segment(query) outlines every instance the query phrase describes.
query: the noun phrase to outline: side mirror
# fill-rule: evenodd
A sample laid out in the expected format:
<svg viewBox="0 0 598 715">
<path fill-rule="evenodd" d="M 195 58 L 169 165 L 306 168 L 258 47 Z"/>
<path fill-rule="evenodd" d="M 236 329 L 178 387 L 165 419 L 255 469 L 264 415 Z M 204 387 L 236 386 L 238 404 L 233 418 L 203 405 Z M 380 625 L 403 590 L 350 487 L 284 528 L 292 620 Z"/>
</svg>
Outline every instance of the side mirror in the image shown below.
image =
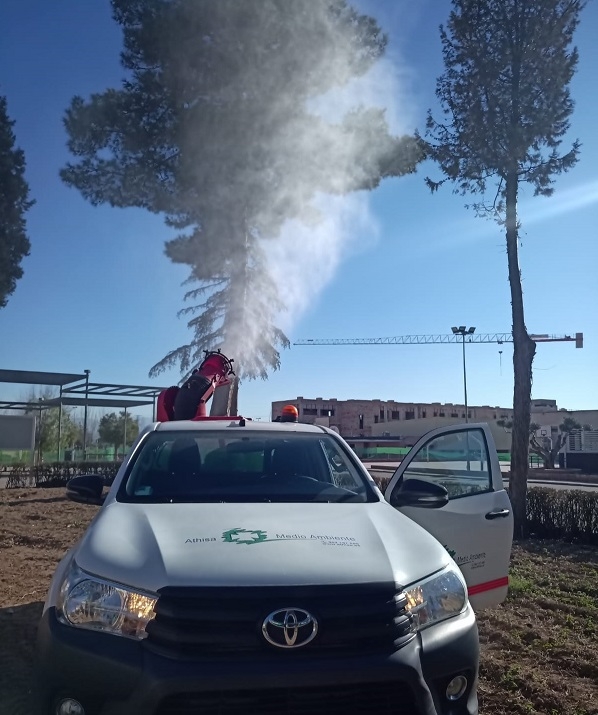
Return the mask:
<svg viewBox="0 0 598 715">
<path fill-rule="evenodd" d="M 76 476 L 67 482 L 66 489 L 66 497 L 71 500 L 79 503 L 94 504 L 99 505 L 103 504 L 104 499 L 102 495 L 104 484 L 103 478 L 98 475 L 92 474 Z"/>
<path fill-rule="evenodd" d="M 401 507 L 408 506 L 424 508 L 440 508 L 444 506 L 449 502 L 448 491 L 442 486 L 426 481 L 418 479 L 408 479 L 402 483 L 399 489 L 397 489 L 392 493 L 390 501 L 391 505 L 395 507 Z"/>
</svg>

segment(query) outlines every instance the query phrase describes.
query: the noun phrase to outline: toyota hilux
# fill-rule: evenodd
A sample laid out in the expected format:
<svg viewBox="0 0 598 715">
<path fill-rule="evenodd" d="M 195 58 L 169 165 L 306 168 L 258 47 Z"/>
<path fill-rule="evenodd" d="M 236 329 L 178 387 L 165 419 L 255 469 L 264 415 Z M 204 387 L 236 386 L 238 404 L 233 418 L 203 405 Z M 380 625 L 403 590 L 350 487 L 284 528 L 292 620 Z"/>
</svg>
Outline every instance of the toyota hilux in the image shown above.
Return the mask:
<svg viewBox="0 0 598 715">
<path fill-rule="evenodd" d="M 37 657 L 38 697 L 42 715 L 211 715 L 254 714 L 332 715 L 354 713 L 433 715 L 477 714 L 478 640 L 475 610 L 500 603 L 507 594 L 513 519 L 492 437 L 486 424 L 469 424 L 437 429 L 421 438 L 381 490 L 346 442 L 334 431 L 321 426 L 292 423 L 266 423 L 228 418 L 153 423 L 137 439 L 106 495 L 102 479 L 94 474 L 73 478 L 67 487 L 67 497 L 102 505 L 82 538 L 63 558 L 53 578 L 39 627 Z"/>
</svg>

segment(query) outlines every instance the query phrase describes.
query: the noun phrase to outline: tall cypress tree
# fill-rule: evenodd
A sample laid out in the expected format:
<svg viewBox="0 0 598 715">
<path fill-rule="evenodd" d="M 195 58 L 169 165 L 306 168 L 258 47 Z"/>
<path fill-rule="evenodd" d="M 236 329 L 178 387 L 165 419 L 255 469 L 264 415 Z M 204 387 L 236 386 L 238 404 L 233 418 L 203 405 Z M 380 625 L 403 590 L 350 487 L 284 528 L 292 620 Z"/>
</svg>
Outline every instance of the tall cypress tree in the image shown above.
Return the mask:
<svg viewBox="0 0 598 715">
<path fill-rule="evenodd" d="M 561 143 L 568 128 L 573 107 L 569 86 L 579 56 L 571 42 L 586 0 L 452 0 L 453 7 L 446 29 L 440 27 L 445 70 L 437 82 L 437 92 L 446 119 L 437 122 L 429 113 L 427 125 L 428 152 L 439 164 L 446 178 L 439 182 L 426 180 L 434 191 L 446 180 L 452 182 L 457 193 L 481 195 L 474 205 L 480 214 L 491 215 L 505 228 L 512 310 L 512 327 L 514 347 L 514 408 L 512 437 L 510 494 L 514 509 L 516 533 L 524 531 L 525 519 L 531 402 L 532 364 L 536 346 L 526 330 L 518 251 L 519 214 L 517 205 L 520 182 L 533 185 L 535 195 L 548 196 L 552 195 L 554 176 L 575 166 L 580 145 L 576 140 L 568 151 L 560 152 Z M 486 202 L 487 189 L 492 199 Z"/>
<path fill-rule="evenodd" d="M 29 199 L 29 186 L 25 179 L 25 157 L 23 151 L 15 147 L 14 122 L 8 116 L 6 97 L 0 97 L 0 308 L 6 306 L 9 297 L 15 291 L 16 283 L 23 275 L 21 264 L 22 259 L 30 254 L 30 243 L 26 231 L 26 213 L 34 202 Z"/>
</svg>

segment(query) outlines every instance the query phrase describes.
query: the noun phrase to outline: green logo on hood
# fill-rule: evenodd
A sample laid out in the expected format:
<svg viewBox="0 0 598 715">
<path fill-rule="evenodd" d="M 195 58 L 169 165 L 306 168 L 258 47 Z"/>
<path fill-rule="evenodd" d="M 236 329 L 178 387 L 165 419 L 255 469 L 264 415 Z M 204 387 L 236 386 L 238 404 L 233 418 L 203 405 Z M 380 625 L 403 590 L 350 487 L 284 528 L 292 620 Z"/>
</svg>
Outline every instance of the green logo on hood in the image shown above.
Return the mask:
<svg viewBox="0 0 598 715">
<path fill-rule="evenodd" d="M 254 530 L 242 528 L 233 528 L 222 533 L 222 542 L 229 543 L 249 545 L 268 542 L 294 542 L 311 543 L 318 542 L 324 545 L 328 546 L 332 545 L 337 546 L 341 545 L 348 546 L 360 546 L 356 538 L 351 536 L 336 536 L 316 534 L 302 534 L 296 533 L 288 534 L 275 532 L 270 539 L 268 533 L 263 530 Z M 193 540 L 194 543 L 200 540 Z"/>
<path fill-rule="evenodd" d="M 236 528 L 223 532 L 222 539 L 224 542 L 241 544 L 249 544 L 260 543 L 268 540 L 267 537 L 267 533 L 261 530 L 249 530 L 240 528 Z"/>
<path fill-rule="evenodd" d="M 443 546 L 452 558 L 454 559 L 456 554 L 456 551 L 449 548 L 447 544 L 443 545 Z"/>
</svg>

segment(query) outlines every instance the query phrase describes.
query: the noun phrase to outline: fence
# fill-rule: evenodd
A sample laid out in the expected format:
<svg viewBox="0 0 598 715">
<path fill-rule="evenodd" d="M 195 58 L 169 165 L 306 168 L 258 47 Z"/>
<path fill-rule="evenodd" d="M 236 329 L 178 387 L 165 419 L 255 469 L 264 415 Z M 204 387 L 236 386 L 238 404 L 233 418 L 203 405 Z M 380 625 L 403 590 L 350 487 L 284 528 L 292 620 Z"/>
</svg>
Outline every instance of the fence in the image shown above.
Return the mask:
<svg viewBox="0 0 598 715">
<path fill-rule="evenodd" d="M 578 469 L 587 474 L 598 474 L 598 431 L 575 430 L 568 435 L 564 450 L 559 455 L 559 465 L 562 467 Z"/>
<path fill-rule="evenodd" d="M 84 461 L 97 462 L 111 462 L 123 457 L 128 452 L 129 446 L 124 453 L 122 447 L 118 448 L 116 455 L 114 447 L 98 447 L 92 446 L 87 449 L 87 459 Z M 84 454 L 82 449 L 60 449 L 60 456 L 56 450 L 52 451 L 44 451 L 41 456 L 41 463 L 70 462 L 82 462 Z M 31 464 L 33 460 L 31 452 L 24 450 L 0 450 L 0 467 L 5 466 L 18 466 L 24 463 Z M 35 455 L 37 461 L 38 454 L 36 450 Z"/>
</svg>

